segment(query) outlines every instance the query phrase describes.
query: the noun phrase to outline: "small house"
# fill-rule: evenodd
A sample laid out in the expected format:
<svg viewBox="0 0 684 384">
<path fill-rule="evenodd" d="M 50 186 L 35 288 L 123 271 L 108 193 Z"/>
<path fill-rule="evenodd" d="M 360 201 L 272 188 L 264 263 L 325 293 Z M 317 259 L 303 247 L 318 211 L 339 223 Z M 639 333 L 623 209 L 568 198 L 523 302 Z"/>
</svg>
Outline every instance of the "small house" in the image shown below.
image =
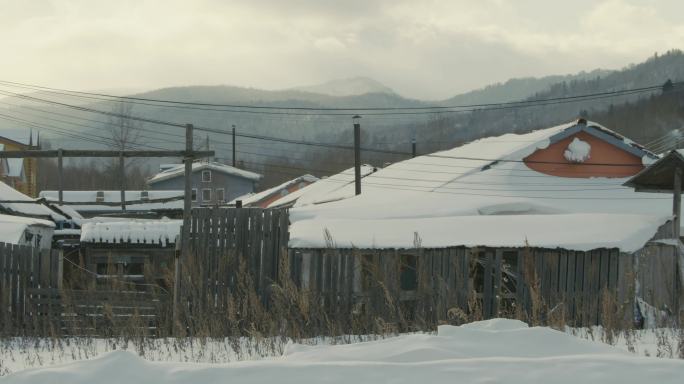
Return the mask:
<svg viewBox="0 0 684 384">
<path fill-rule="evenodd" d="M 24 217 L 0 214 L 0 242 L 2 243 L 26 246 L 42 249 L 51 249 L 52 239 L 55 226 L 53 222 L 46 220 Z"/>
<path fill-rule="evenodd" d="M 169 272 L 172 268 L 181 225 L 181 220 L 160 219 L 162 220 L 127 220 L 84 223 L 81 230 L 81 261 L 86 269 L 96 273 L 96 279 L 99 284 L 105 284 L 110 278 L 128 282 L 143 291 L 146 283 L 153 283 L 164 287 L 166 280 L 170 277 Z"/>
<path fill-rule="evenodd" d="M 220 163 L 208 161 L 197 161 L 192 164 L 192 201 L 194 206 L 222 205 L 238 197 L 255 191 L 257 182 L 263 177 L 259 174 Z M 162 170 L 147 181 L 150 191 L 184 190 L 184 165 L 180 164 L 173 167 L 169 167 Z"/>
</svg>

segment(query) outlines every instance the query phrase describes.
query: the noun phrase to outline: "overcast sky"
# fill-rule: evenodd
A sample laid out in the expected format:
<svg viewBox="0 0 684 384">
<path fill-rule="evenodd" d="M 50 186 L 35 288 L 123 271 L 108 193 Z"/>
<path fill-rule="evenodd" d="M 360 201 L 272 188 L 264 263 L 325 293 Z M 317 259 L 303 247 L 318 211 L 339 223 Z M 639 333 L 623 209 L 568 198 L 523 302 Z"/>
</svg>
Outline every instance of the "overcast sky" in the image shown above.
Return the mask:
<svg viewBox="0 0 684 384">
<path fill-rule="evenodd" d="M 513 77 L 571 73 L 598 68 L 615 69 L 671 48 L 684 48 L 683 0 L 477 0 L 424 1 L 420 0 L 257 0 L 235 1 L 205 0 L 25 0 L 0 0 L 0 32 L 4 49 L 0 63 L 0 79 L 74 89 L 148 89 L 174 85 L 223 84 L 278 89 L 355 76 L 370 76 L 408 97 L 438 99 Z"/>
</svg>

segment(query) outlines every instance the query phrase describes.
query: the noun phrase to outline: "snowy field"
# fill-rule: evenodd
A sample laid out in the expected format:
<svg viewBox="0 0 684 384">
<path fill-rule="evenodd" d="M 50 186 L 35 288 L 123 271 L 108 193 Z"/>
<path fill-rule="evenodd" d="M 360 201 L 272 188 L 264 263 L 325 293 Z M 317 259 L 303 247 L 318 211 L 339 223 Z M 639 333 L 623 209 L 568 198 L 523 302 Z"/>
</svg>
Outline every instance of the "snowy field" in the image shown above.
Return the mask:
<svg viewBox="0 0 684 384">
<path fill-rule="evenodd" d="M 560 383 L 594 382 L 599 383 L 681 383 L 684 376 L 684 360 L 654 357 L 662 347 L 662 337 L 676 337 L 676 334 L 662 335 L 652 331 L 652 338 L 644 334 L 634 336 L 631 342 L 617 341 L 618 348 L 582 337 L 600 337 L 598 330 L 574 330 L 577 336 L 543 327 L 528 328 L 526 324 L 513 320 L 496 319 L 459 326 L 440 326 L 437 334 L 414 334 L 345 345 L 331 345 L 327 343 L 311 346 L 295 344 L 284 345 L 280 356 L 266 356 L 281 347 L 273 345 L 261 350 L 251 349 L 245 344 L 240 356 L 224 343 L 209 343 L 203 346 L 191 345 L 183 352 L 170 342 L 159 341 L 154 352 L 150 349 L 104 351 L 122 346 L 106 342 L 91 344 L 89 348 L 78 348 L 74 345 L 62 346 L 62 357 L 46 350 L 20 353 L 15 347 L 11 362 L 7 343 L 2 352 L 4 370 L 16 371 L 0 379 L 4 383 L 128 383 L 263 383 L 267 382 L 282 383 L 418 383 L 422 382 L 509 383 L 551 382 Z M 26 359 L 33 359 L 32 364 L 45 367 L 21 369 L 32 363 Z M 677 338 L 670 341 L 676 357 Z M 651 357 L 640 356 L 627 350 L 631 348 L 637 352 Z M 79 349 L 81 355 L 70 355 Z M 165 342 L 168 349 L 160 349 Z"/>
</svg>

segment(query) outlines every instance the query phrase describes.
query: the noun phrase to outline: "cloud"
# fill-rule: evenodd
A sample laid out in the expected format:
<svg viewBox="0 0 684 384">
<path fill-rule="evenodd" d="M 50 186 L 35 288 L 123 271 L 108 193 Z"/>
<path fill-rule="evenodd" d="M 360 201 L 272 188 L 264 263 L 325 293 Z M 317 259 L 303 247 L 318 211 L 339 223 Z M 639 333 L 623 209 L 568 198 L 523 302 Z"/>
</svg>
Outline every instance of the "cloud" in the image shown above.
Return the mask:
<svg viewBox="0 0 684 384">
<path fill-rule="evenodd" d="M 116 87 L 152 88 L 171 85 L 224 83 L 273 89 L 314 83 L 331 79 L 361 75 L 373 77 L 407 96 L 425 98 L 440 98 L 512 77 L 565 73 L 602 67 L 621 67 L 631 62 L 640 61 L 654 52 L 680 47 L 684 38 L 684 27 L 675 15 L 684 12 L 684 4 L 675 0 L 620 0 L 557 2 L 537 0 L 428 1 L 394 0 L 294 0 L 285 2 L 277 0 L 230 1 L 208 0 L 118 0 L 45 0 L 26 2 L 0 0 L 0 30 L 6 54 L 1 66 L 3 78 L 68 88 L 97 89 Z"/>
</svg>

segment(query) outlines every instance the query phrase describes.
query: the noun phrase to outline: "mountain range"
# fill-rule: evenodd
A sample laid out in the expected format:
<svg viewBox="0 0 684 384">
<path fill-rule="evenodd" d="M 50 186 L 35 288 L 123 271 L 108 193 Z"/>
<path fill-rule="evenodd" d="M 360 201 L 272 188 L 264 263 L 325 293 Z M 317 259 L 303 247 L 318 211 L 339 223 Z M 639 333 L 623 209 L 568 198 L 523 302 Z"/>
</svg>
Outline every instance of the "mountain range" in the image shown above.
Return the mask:
<svg viewBox="0 0 684 384">
<path fill-rule="evenodd" d="M 594 70 L 567 75 L 513 79 L 461 94 L 439 101 L 424 101 L 404 97 L 374 79 L 363 77 L 333 80 L 325 83 L 280 90 L 264 90 L 223 85 L 171 87 L 134 94 L 136 98 L 215 104 L 230 104 L 234 107 L 156 105 L 149 102 L 132 102 L 131 115 L 177 123 L 193 123 L 198 128 L 196 143 L 215 149 L 219 162 L 231 157 L 231 136 L 202 130 L 202 126 L 227 132 L 236 124 L 238 132 L 283 138 L 349 145 L 351 141 L 351 117 L 354 111 L 316 113 L 299 110 L 272 111 L 266 110 L 246 110 L 240 106 L 275 106 L 293 108 L 361 108 L 374 107 L 391 108 L 465 105 L 556 98 L 658 85 L 668 81 L 684 81 L 684 54 L 677 49 L 619 70 Z M 410 141 L 415 138 L 422 153 L 442 149 L 484 136 L 509 132 L 523 132 L 570 120 L 580 115 L 595 116 L 624 105 L 643 103 L 659 94 L 659 90 L 630 95 L 512 109 L 488 108 L 456 113 L 429 113 L 398 115 L 378 115 L 365 111 L 362 120 L 363 146 L 400 151 L 410 150 Z M 268 184 L 308 171 L 320 175 L 350 166 L 352 160 L 349 152 L 238 137 L 238 157 L 246 168 L 279 175 L 267 180 Z M 104 141 L 111 135 L 112 118 L 58 106 L 29 103 L 12 98 L 0 99 L 1 113 L 30 121 L 56 146 L 70 148 L 97 147 L 93 140 Z M 144 146 L 171 148 L 182 148 L 183 132 L 176 127 L 144 123 L 137 143 Z M 666 130 L 681 127 L 681 119 L 658 116 L 660 129 L 651 132 L 642 127 L 638 130 L 626 122 L 624 126 L 611 128 L 632 132 L 634 139 L 649 141 Z M 52 94 L 42 92 L 33 95 L 73 104 L 79 103 L 103 111 L 115 111 L 117 103 Z M 401 157 L 370 153 L 364 153 L 364 160 L 378 165 Z M 28 124 L 0 119 L 0 132 L 27 128 Z"/>
</svg>

